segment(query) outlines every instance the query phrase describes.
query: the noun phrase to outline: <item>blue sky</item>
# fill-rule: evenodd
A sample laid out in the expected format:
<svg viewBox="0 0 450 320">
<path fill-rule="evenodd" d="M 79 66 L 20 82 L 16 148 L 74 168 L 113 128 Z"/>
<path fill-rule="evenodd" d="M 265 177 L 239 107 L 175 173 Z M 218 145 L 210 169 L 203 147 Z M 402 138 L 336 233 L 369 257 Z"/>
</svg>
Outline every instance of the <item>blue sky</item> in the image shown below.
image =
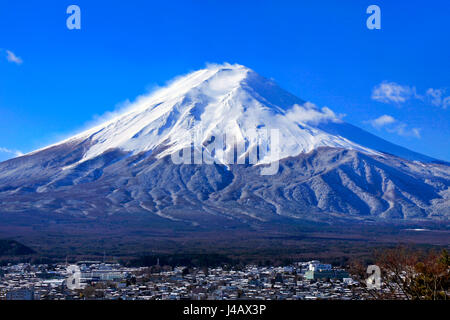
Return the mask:
<svg viewBox="0 0 450 320">
<path fill-rule="evenodd" d="M 450 161 L 450 97 L 450 55 L 450 25 L 448 21 L 450 2 L 442 0 L 412 1 L 252 1 L 248 0 L 136 1 L 27 1 L 15 0 L 0 3 L 0 160 L 47 145 L 78 131 L 106 112 L 114 110 L 121 104 L 166 83 L 175 76 L 202 68 L 209 62 L 226 62 L 242 64 L 275 81 L 290 92 L 321 107 L 327 106 L 337 113 L 345 114 L 344 120 L 363 128 L 390 141 L 431 156 Z M 76 3 L 81 9 L 81 30 L 68 30 L 66 26 L 66 7 Z M 366 26 L 366 7 L 376 3 L 381 9 L 381 30 L 369 30 Z"/>
</svg>

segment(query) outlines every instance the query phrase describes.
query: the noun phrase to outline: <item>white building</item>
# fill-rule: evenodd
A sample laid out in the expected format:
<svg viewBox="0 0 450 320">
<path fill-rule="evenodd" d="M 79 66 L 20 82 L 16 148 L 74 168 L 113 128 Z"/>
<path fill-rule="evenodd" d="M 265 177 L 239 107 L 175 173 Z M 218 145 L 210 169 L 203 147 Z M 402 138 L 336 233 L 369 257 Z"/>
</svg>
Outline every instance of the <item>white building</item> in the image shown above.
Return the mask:
<svg viewBox="0 0 450 320">
<path fill-rule="evenodd" d="M 323 271 L 330 270 L 332 269 L 331 264 L 321 264 L 319 261 L 315 260 L 314 261 L 310 261 L 308 266 L 308 270 L 313 271 Z"/>
</svg>

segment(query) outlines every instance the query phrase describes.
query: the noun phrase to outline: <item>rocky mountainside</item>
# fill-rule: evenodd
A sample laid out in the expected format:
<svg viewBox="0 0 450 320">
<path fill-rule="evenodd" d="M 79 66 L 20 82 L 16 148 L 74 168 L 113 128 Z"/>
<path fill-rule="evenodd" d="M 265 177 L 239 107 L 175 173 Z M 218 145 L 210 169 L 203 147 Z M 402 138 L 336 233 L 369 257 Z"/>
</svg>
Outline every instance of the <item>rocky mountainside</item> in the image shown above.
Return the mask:
<svg viewBox="0 0 450 320">
<path fill-rule="evenodd" d="M 403 219 L 448 220 L 450 213 L 450 166 L 388 142 L 343 121 L 329 108 L 321 109 L 294 96 L 247 68 L 237 65 L 212 66 L 180 78 L 167 87 L 140 99 L 125 112 L 102 124 L 59 143 L 23 156 L 0 163 L 0 214 L 29 213 L 34 215 L 51 212 L 67 216 L 108 216 L 116 214 L 144 213 L 168 221 L 184 222 L 191 226 L 214 224 L 230 221 L 249 223 L 270 221 L 276 218 L 322 220 L 337 218 L 354 219 Z M 183 155 L 188 150 L 204 152 L 202 161 L 191 163 L 174 163 L 173 154 Z M 233 140 L 235 144 L 209 148 L 223 135 Z M 279 162 L 275 175 L 261 175 L 261 169 Z M 278 130 L 277 144 L 267 132 L 274 129 Z"/>
</svg>

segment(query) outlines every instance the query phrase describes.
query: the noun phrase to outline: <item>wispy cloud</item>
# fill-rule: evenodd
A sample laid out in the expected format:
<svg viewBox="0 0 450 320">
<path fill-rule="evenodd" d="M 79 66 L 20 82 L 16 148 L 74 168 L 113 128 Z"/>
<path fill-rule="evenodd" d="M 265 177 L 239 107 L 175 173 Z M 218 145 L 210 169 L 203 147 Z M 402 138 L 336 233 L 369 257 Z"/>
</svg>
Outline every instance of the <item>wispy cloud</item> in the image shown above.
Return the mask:
<svg viewBox="0 0 450 320">
<path fill-rule="evenodd" d="M 365 123 L 368 123 L 378 130 L 384 129 L 388 132 L 397 134 L 401 136 L 410 137 L 421 138 L 421 128 L 411 128 L 406 124 L 397 120 L 393 117 L 389 115 L 383 115 L 379 117 L 371 120 L 365 121 Z"/>
<path fill-rule="evenodd" d="M 21 151 L 17 150 L 12 150 L 7 148 L 1 147 L 0 148 L 0 152 L 3 153 L 11 154 L 18 157 L 19 156 L 23 155 L 23 153 Z"/>
<path fill-rule="evenodd" d="M 443 99 L 443 102 L 442 107 L 445 109 L 450 106 L 450 96 L 446 97 Z"/>
<path fill-rule="evenodd" d="M 401 85 L 394 82 L 389 82 L 385 81 L 380 84 L 374 87 L 372 93 L 372 99 L 380 102 L 387 103 L 394 103 L 398 104 L 403 103 L 412 98 L 418 98 L 415 87 L 410 87 L 405 85 Z"/>
<path fill-rule="evenodd" d="M 423 94 L 418 94 L 416 88 L 407 85 L 403 85 L 393 82 L 384 81 L 373 88 L 371 98 L 376 101 L 386 103 L 391 103 L 399 105 L 408 101 L 409 100 L 419 100 L 424 103 L 428 103 L 434 106 L 441 107 L 445 110 L 450 104 L 450 96 L 445 96 L 445 89 L 438 89 L 430 88 Z"/>
<path fill-rule="evenodd" d="M 442 100 L 443 90 L 431 88 L 426 91 L 427 97 L 429 97 L 431 104 L 436 106 L 440 106 L 442 102 Z"/>
<path fill-rule="evenodd" d="M 410 128 L 404 123 L 398 123 L 394 126 L 386 129 L 388 132 L 399 134 L 398 135 L 406 137 L 410 137 L 421 138 L 421 129 L 417 128 Z"/>
<path fill-rule="evenodd" d="M 450 96 L 444 96 L 445 94 L 445 90 L 443 89 L 436 89 L 430 88 L 426 91 L 426 95 L 432 105 L 446 109 L 450 104 Z"/>
<path fill-rule="evenodd" d="M 19 65 L 23 63 L 23 60 L 19 57 L 13 52 L 9 50 L 6 50 L 7 55 L 6 58 L 9 62 L 14 63 Z"/>
</svg>

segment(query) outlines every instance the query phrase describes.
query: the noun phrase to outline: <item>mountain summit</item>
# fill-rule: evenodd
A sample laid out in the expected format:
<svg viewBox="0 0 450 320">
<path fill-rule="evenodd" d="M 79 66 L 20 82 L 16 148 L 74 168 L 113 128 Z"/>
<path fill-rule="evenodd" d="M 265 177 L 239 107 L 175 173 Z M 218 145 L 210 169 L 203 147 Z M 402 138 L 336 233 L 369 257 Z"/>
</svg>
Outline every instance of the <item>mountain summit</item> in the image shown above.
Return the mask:
<svg viewBox="0 0 450 320">
<path fill-rule="evenodd" d="M 344 123 L 328 108 L 319 109 L 313 104 L 302 100 L 285 91 L 272 81 L 264 78 L 245 66 L 225 64 L 226 65 L 212 65 L 205 69 L 191 73 L 176 80 L 166 87 L 139 99 L 124 112 L 110 120 L 80 134 L 64 142 L 88 142 L 89 146 L 78 163 L 92 159 L 111 149 L 119 149 L 134 155 L 164 147 L 164 151 L 159 154 L 160 158 L 188 147 L 194 143 L 196 147 L 204 145 L 213 139 L 227 134 L 238 144 L 245 145 L 236 161 L 255 149 L 260 141 L 265 141 L 271 129 L 278 129 L 279 139 L 277 155 L 268 153 L 266 157 L 260 159 L 259 163 L 268 163 L 311 151 L 319 147 L 330 147 L 356 150 L 375 155 L 379 155 L 384 152 L 412 160 L 431 161 L 431 158 L 412 152 L 366 133 L 365 140 L 361 138 L 361 130 Z M 212 155 L 219 164 L 234 150 L 228 146 L 224 152 Z"/>
<path fill-rule="evenodd" d="M 450 167 L 431 158 L 390 143 L 343 121 L 330 109 L 317 107 L 296 97 L 244 66 L 224 64 L 210 66 L 177 79 L 166 87 L 139 99 L 124 112 L 108 121 L 59 143 L 23 156 L 0 163 L 0 198 L 3 214 L 21 213 L 37 216 L 50 212 L 64 217 L 127 214 L 145 214 L 147 219 L 159 219 L 168 223 L 177 222 L 195 226 L 215 224 L 264 222 L 279 219 L 447 219 L 450 211 Z M 207 150 L 208 159 L 191 163 L 173 163 L 173 155 L 191 149 Z M 260 176 L 258 167 L 264 167 L 274 162 L 279 162 L 279 170 L 272 176 Z M 209 146 L 223 136 L 235 143 L 211 150 Z M 276 129 L 278 140 L 267 134 Z M 252 154 L 257 154 L 256 161 L 247 163 Z"/>
</svg>

